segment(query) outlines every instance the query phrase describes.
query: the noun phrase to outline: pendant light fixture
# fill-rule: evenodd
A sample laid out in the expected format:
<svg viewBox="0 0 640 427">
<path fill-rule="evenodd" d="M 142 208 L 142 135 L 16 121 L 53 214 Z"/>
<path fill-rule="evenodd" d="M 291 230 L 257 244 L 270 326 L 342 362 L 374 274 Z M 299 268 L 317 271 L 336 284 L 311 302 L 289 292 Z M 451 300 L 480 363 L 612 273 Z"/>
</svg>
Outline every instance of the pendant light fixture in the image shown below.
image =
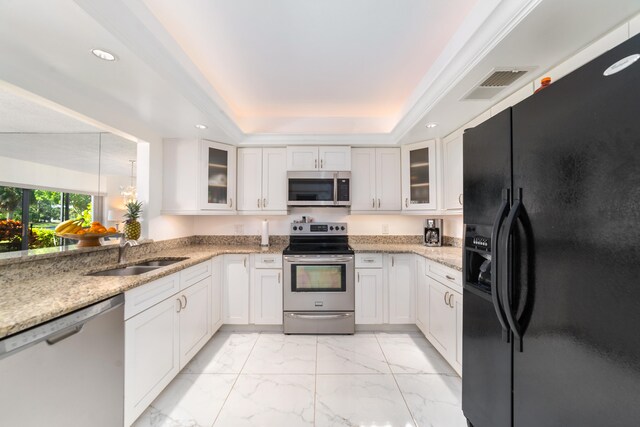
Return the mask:
<svg viewBox="0 0 640 427">
<path fill-rule="evenodd" d="M 123 199 L 123 202 L 125 205 L 130 202 L 137 200 L 137 192 L 136 188 L 134 184 L 134 167 L 137 160 L 128 160 L 131 164 L 130 185 L 126 187 L 121 187 L 121 195 Z"/>
</svg>

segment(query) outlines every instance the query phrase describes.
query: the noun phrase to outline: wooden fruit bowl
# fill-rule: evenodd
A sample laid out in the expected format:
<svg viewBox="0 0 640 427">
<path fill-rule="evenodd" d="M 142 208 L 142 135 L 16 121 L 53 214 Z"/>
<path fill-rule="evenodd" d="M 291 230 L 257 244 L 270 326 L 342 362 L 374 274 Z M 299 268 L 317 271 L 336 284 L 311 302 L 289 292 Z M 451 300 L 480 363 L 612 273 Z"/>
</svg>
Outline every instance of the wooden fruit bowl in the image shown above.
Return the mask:
<svg viewBox="0 0 640 427">
<path fill-rule="evenodd" d="M 79 241 L 78 242 L 78 247 L 90 247 L 101 246 L 99 239 L 102 238 L 121 234 L 117 232 L 108 232 L 106 233 L 92 233 L 78 234 L 64 233 L 62 234 L 56 233 L 56 236 Z"/>
</svg>

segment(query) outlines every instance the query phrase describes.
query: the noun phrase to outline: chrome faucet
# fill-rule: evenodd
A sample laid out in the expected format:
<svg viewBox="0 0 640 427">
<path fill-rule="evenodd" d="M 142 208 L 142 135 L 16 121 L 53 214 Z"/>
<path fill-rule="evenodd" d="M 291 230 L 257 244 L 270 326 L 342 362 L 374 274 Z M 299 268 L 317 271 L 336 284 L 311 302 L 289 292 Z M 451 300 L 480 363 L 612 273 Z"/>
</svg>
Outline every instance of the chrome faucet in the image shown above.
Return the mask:
<svg viewBox="0 0 640 427">
<path fill-rule="evenodd" d="M 123 263 L 124 263 L 124 253 L 127 246 L 137 246 L 138 242 L 135 240 L 125 240 L 123 235 L 120 241 L 118 253 L 118 264 Z"/>
</svg>

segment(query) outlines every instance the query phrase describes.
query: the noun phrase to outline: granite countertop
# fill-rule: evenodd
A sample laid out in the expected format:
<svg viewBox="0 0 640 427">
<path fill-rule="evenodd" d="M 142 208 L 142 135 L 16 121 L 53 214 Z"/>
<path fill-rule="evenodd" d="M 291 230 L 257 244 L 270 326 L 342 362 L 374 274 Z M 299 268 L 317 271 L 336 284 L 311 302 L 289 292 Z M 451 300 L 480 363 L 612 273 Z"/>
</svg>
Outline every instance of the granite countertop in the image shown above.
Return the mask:
<svg viewBox="0 0 640 427">
<path fill-rule="evenodd" d="M 352 243 L 351 246 L 356 253 L 412 253 L 416 254 L 462 272 L 462 248 L 449 246 L 435 247 L 429 247 L 419 244 L 370 244 Z"/>
<path fill-rule="evenodd" d="M 187 257 L 189 259 L 136 276 L 85 276 L 89 273 L 117 267 L 116 263 L 91 265 L 78 263 L 51 271 L 46 274 L 42 271 L 32 274 L 22 262 L 7 268 L 25 269 L 23 274 L 12 280 L 2 282 L 0 296 L 0 339 L 100 301 L 223 254 L 281 253 L 286 245 L 274 245 L 264 249 L 257 245 L 209 244 L 193 244 L 175 248 L 171 248 L 145 254 L 130 260 L 122 265 L 131 265 L 142 260 L 156 260 L 177 257 Z M 351 243 L 356 253 L 376 252 L 381 253 L 414 253 L 458 270 L 462 269 L 462 248 L 452 247 L 429 248 L 419 244 L 385 243 Z"/>
<path fill-rule="evenodd" d="M 92 268 L 81 268 L 68 271 L 60 271 L 44 276 L 40 275 L 30 278 L 2 283 L 0 295 L 0 338 L 10 335 L 116 295 L 136 287 L 205 261 L 213 257 L 224 254 L 281 253 L 285 246 L 279 245 L 263 249 L 256 245 L 237 246 L 233 245 L 192 245 L 181 248 L 162 250 L 137 259 L 128 260 L 125 265 L 132 265 L 138 261 L 151 259 L 155 260 L 176 257 L 189 257 L 186 260 L 136 276 L 86 276 L 87 273 L 118 267 L 115 265 L 97 265 Z"/>
</svg>

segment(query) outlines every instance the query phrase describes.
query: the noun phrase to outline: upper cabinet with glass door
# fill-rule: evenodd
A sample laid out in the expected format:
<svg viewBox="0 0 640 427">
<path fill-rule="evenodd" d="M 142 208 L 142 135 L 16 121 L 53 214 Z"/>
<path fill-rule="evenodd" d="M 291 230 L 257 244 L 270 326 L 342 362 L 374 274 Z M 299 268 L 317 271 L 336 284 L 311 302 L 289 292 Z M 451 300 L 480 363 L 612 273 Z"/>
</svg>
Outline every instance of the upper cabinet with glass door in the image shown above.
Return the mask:
<svg viewBox="0 0 640 427">
<path fill-rule="evenodd" d="M 236 209 L 236 147 L 212 141 L 201 139 L 166 139 L 163 148 L 163 213 L 180 215 L 184 214 L 229 212 Z"/>
<path fill-rule="evenodd" d="M 436 192 L 436 169 L 437 165 L 436 146 L 436 140 L 431 140 L 402 146 L 402 209 L 410 211 L 413 210 L 435 210 L 437 207 Z"/>
</svg>

